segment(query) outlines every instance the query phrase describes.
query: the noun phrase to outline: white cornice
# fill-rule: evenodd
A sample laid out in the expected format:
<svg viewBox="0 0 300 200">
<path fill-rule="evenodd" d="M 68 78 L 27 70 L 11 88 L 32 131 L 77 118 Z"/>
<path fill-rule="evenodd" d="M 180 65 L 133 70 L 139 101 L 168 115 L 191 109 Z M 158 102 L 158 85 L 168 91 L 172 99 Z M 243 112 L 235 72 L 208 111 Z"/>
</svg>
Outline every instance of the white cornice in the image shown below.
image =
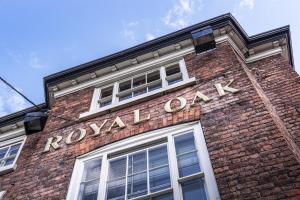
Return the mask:
<svg viewBox="0 0 300 200">
<path fill-rule="evenodd" d="M 243 54 L 241 50 L 231 38 L 229 35 L 222 35 L 224 36 L 217 37 L 215 40 L 217 44 L 224 42 L 228 42 L 232 47 L 239 55 L 244 61 L 245 63 L 249 63 L 257 61 L 271 56 L 283 53 L 282 47 L 278 46 L 274 47 L 273 48 L 256 54 L 250 55 L 250 56 L 246 58 L 244 54 Z"/>
<path fill-rule="evenodd" d="M 179 59 L 188 54 L 194 52 L 194 48 L 195 47 L 191 46 L 186 48 L 178 50 L 174 52 L 161 57 L 158 57 L 146 62 L 140 64 L 136 64 L 133 66 L 123 70 L 117 71 L 102 77 L 92 79 L 83 83 L 80 83 L 64 89 L 60 90 L 54 91 L 54 98 L 56 98 L 90 87 L 97 87 L 102 85 L 106 85 L 117 80 L 119 80 L 129 74 L 135 73 L 139 73 L 143 71 L 148 70 L 156 66 L 161 65 L 167 62 L 174 60 Z M 266 50 L 255 54 L 250 55 L 249 57 L 245 57 L 245 51 L 250 51 L 246 47 L 240 44 L 240 48 L 235 40 L 231 38 L 234 37 L 229 35 L 231 34 L 226 34 L 215 38 L 216 43 L 219 44 L 224 42 L 228 42 L 232 47 L 240 56 L 243 59 L 245 63 L 249 63 L 253 62 L 275 55 L 283 53 L 283 50 L 281 46 L 275 46 L 271 49 Z"/>
</svg>

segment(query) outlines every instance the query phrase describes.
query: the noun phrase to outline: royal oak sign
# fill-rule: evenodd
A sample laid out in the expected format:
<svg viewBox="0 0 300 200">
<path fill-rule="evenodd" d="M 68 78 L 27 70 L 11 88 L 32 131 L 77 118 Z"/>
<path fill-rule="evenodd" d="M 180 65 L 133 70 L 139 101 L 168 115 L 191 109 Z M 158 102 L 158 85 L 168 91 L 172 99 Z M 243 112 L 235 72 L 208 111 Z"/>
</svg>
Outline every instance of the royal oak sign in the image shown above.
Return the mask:
<svg viewBox="0 0 300 200">
<path fill-rule="evenodd" d="M 76 128 L 67 135 L 65 139 L 61 135 L 54 136 L 48 139 L 43 152 L 49 152 L 52 147 L 55 150 L 59 149 L 60 145 L 63 140 L 68 145 L 75 144 L 83 139 L 86 135 L 86 129 L 82 128 Z M 103 130 L 103 127 L 108 124 L 108 120 L 106 119 L 100 124 L 93 123 L 89 125 L 93 132 L 93 136 L 99 136 L 103 132 L 111 132 L 111 130 L 115 128 L 122 129 L 126 127 L 126 125 L 118 115 L 111 124 L 110 123 L 107 130 Z M 183 97 L 176 97 L 171 99 L 164 104 L 164 108 L 165 112 L 170 113 L 175 113 L 185 108 L 187 104 L 187 100 Z M 214 85 L 219 95 L 219 96 L 223 96 L 227 94 L 226 92 L 235 93 L 240 90 L 234 88 L 230 86 L 234 80 L 230 80 L 226 87 L 219 83 Z M 140 109 L 133 110 L 133 123 L 134 125 L 142 123 L 151 120 L 150 114 L 146 114 L 143 118 L 140 114 Z M 191 105 L 192 106 L 201 101 L 206 102 L 212 100 L 211 98 L 200 91 L 196 91 L 193 99 Z M 171 106 L 176 101 L 178 102 L 175 107 Z"/>
</svg>

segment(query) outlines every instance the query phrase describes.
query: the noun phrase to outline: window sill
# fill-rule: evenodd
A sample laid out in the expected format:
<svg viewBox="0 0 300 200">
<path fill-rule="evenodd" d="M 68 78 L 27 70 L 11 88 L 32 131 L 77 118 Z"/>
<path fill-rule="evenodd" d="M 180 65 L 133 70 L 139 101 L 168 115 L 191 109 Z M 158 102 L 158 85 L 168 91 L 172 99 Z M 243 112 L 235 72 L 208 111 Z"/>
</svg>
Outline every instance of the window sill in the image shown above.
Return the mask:
<svg viewBox="0 0 300 200">
<path fill-rule="evenodd" d="M 113 104 L 102 108 L 92 109 L 90 111 L 83 113 L 82 112 L 79 116 L 80 119 L 85 119 L 93 117 L 97 115 L 103 114 L 109 112 L 109 111 L 113 111 L 129 106 L 138 102 L 142 102 L 147 100 L 152 98 L 148 98 L 151 97 L 167 92 L 179 89 L 185 86 L 192 85 L 196 83 L 196 79 L 194 78 L 188 78 L 190 79 L 184 81 L 173 84 L 162 89 L 160 89 L 150 92 L 134 97 L 130 99 L 119 102 L 117 104 Z"/>
<path fill-rule="evenodd" d="M 13 164 L 8 166 L 2 167 L 0 167 L 0 175 L 3 175 L 11 172 L 15 170 L 17 166 L 15 165 L 17 164 L 13 165 Z"/>
<path fill-rule="evenodd" d="M 130 199 L 133 200 L 142 200 L 151 199 L 151 198 L 166 194 L 167 194 L 173 191 L 173 190 L 172 188 L 169 188 L 159 191 L 146 195 Z"/>
<path fill-rule="evenodd" d="M 204 172 L 200 172 L 198 173 L 192 174 L 188 176 L 183 177 L 178 179 L 178 182 L 181 183 L 191 180 L 198 178 L 200 178 L 204 177 Z"/>
</svg>

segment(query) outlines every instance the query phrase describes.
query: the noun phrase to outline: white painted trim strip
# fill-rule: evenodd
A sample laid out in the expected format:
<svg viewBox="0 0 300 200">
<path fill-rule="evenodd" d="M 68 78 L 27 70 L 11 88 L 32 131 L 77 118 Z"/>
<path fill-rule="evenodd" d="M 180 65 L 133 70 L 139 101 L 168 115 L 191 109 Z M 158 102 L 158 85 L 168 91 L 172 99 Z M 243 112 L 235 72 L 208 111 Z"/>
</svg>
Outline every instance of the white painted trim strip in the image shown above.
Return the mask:
<svg viewBox="0 0 300 200">
<path fill-rule="evenodd" d="M 249 56 L 251 57 L 246 58 L 240 49 L 233 40 L 232 40 L 230 36 L 226 35 L 218 37 L 215 40 L 217 44 L 219 44 L 227 41 L 239 55 L 243 60 L 246 63 L 250 63 L 266 58 L 274 55 L 281 54 L 283 51 L 281 47 L 278 47 L 265 51 Z"/>
</svg>

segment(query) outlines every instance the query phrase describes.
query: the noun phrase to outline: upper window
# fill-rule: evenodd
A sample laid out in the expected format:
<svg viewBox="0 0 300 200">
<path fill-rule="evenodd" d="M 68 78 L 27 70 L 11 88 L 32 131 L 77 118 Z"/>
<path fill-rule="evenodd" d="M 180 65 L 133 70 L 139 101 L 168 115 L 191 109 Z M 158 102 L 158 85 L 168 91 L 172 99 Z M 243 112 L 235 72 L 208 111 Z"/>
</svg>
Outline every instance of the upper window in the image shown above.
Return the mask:
<svg viewBox="0 0 300 200">
<path fill-rule="evenodd" d="M 16 140 L 14 138 L 13 142 L 11 139 L 11 142 L 9 141 L 2 142 L 2 145 L 0 142 L 0 173 L 6 172 L 6 171 L 14 169 L 16 161 L 21 150 L 23 142 L 24 139 L 20 139 Z"/>
<path fill-rule="evenodd" d="M 104 152 L 97 154 L 92 152 L 93 158 L 85 157 L 83 161 L 78 160 L 75 166 L 69 190 L 68 199 L 74 199 L 87 200 L 93 199 L 108 200 L 129 200 L 134 199 L 177 200 L 181 199 L 188 200 L 203 199 L 218 199 L 219 196 L 211 165 L 209 159 L 203 135 L 200 136 L 199 125 L 194 128 L 179 131 L 175 129 L 171 131 L 151 133 L 151 139 L 145 143 L 147 136 L 139 135 L 125 142 L 120 141 L 119 144 L 114 144 Z M 81 179 L 78 179 L 78 174 L 82 174 Z M 79 166 L 83 163 L 83 169 Z"/>
<path fill-rule="evenodd" d="M 124 78 L 107 86 L 95 88 L 91 104 L 90 111 L 86 113 L 82 113 L 79 117 L 83 117 L 121 105 L 156 94 L 194 81 L 194 78 L 189 78 L 184 60 L 181 60 L 164 65 L 155 67 L 151 70 L 146 72 Z"/>
</svg>

